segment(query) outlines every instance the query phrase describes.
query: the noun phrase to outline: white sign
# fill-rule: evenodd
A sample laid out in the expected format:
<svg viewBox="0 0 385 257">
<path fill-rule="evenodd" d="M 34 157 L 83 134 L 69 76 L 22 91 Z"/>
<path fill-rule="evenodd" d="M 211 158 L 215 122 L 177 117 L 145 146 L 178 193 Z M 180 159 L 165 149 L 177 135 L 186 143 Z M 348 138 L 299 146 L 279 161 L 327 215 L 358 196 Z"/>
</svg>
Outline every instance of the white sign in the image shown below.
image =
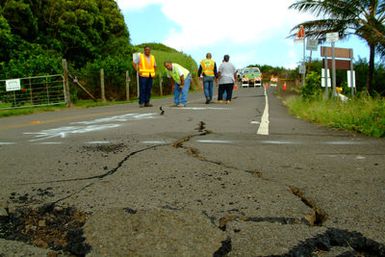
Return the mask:
<svg viewBox="0 0 385 257">
<path fill-rule="evenodd" d="M 321 81 L 321 87 L 324 88 L 325 88 L 325 78 L 322 78 Z M 331 78 L 328 77 L 327 84 L 328 84 L 328 88 L 331 88 Z"/>
<path fill-rule="evenodd" d="M 10 80 L 6 80 L 6 91 L 16 91 L 21 89 L 20 80 L 21 79 L 12 79 Z"/>
<path fill-rule="evenodd" d="M 327 33 L 326 36 L 326 42 L 333 43 L 331 42 L 335 42 L 339 40 L 339 36 L 338 32 L 334 32 L 330 33 Z"/>
<path fill-rule="evenodd" d="M 313 51 L 317 51 L 318 49 L 318 40 L 316 39 L 307 39 L 306 49 L 309 50 Z"/>
<path fill-rule="evenodd" d="M 305 74 L 306 73 L 306 69 L 304 64 L 301 64 L 299 67 L 299 74 Z"/>
<path fill-rule="evenodd" d="M 139 57 L 140 53 L 133 53 L 133 60 L 134 62 L 139 59 Z"/>
<path fill-rule="evenodd" d="M 351 71 L 349 70 L 347 71 L 347 75 L 348 87 L 350 88 L 352 87 L 351 78 Z M 355 71 L 353 71 L 353 88 L 357 87 L 356 86 L 355 75 Z"/>
<path fill-rule="evenodd" d="M 325 85 L 325 69 L 322 69 L 321 83 L 321 87 L 323 87 L 324 89 Z M 331 84 L 330 69 L 327 69 L 327 78 L 328 76 L 327 82 L 328 88 L 331 88 Z"/>
</svg>

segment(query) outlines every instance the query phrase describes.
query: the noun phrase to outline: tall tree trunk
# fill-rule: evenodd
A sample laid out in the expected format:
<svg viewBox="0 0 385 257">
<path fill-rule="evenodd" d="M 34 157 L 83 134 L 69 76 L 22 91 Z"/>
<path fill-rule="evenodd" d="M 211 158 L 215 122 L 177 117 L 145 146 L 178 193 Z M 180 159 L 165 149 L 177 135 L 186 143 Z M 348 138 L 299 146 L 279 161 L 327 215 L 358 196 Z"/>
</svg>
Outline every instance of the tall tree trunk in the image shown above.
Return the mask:
<svg viewBox="0 0 385 257">
<path fill-rule="evenodd" d="M 373 87 L 374 67 L 375 63 L 374 64 L 375 54 L 375 45 L 373 44 L 369 44 L 370 52 L 369 61 L 368 74 L 367 78 L 366 87 L 368 92 L 371 93 L 371 91 Z"/>
</svg>

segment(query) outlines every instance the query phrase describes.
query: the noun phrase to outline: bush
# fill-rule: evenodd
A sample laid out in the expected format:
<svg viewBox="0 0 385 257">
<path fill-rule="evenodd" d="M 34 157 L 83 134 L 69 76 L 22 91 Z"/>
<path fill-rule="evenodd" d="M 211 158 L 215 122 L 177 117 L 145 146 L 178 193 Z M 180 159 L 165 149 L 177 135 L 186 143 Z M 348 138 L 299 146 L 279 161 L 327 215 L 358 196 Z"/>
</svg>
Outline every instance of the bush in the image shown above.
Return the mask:
<svg viewBox="0 0 385 257">
<path fill-rule="evenodd" d="M 95 97 L 99 98 L 100 94 L 100 70 L 103 69 L 104 71 L 104 81 L 106 98 L 110 100 L 125 100 L 125 75 L 126 71 L 128 70 L 130 74 L 134 73 L 130 58 L 122 56 L 108 56 L 102 59 L 98 59 L 93 62 L 89 63 L 83 68 L 81 70 L 79 76 L 81 83 L 93 93 Z"/>
<path fill-rule="evenodd" d="M 320 75 L 319 74 L 315 72 L 312 72 L 308 74 L 305 81 L 305 85 L 301 90 L 301 94 L 304 100 L 313 100 L 319 98 L 319 97 L 321 94 L 322 90 L 320 85 L 321 81 Z"/>
</svg>

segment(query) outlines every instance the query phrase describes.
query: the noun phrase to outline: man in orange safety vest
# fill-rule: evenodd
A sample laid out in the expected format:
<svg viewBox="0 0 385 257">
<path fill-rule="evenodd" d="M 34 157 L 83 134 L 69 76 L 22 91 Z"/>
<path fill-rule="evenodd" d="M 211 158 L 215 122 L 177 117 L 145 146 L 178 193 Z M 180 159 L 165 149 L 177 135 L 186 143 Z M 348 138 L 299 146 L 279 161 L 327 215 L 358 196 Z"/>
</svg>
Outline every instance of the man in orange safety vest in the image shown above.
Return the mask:
<svg viewBox="0 0 385 257">
<path fill-rule="evenodd" d="M 133 59 L 133 65 L 135 69 L 139 75 L 139 107 L 152 107 L 152 104 L 150 104 L 151 93 L 153 82 L 153 78 L 155 78 L 155 74 L 156 64 L 155 57 L 151 53 L 151 48 L 148 46 L 144 46 L 144 53 L 140 53 L 134 61 Z"/>
</svg>

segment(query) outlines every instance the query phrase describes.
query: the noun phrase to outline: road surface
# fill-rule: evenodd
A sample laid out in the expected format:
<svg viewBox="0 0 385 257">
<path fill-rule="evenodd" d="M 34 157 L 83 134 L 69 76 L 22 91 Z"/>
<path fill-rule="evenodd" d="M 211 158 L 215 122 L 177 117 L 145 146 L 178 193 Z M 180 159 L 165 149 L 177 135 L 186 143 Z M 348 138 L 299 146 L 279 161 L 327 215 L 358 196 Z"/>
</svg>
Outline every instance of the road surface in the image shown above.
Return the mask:
<svg viewBox="0 0 385 257">
<path fill-rule="evenodd" d="M 385 141 L 316 125 L 292 117 L 274 94 L 274 87 L 265 92 L 263 88 L 240 88 L 231 104 L 204 104 L 203 93 L 190 94 L 188 107 L 182 108 L 171 107 L 171 98 L 153 100 L 154 107 L 139 109 L 137 103 L 85 109 L 73 109 L 18 117 L 2 118 L 0 122 L 0 256 L 81 256 L 359 256 L 385 256 Z M 160 105 L 164 111 L 161 116 Z"/>
</svg>

